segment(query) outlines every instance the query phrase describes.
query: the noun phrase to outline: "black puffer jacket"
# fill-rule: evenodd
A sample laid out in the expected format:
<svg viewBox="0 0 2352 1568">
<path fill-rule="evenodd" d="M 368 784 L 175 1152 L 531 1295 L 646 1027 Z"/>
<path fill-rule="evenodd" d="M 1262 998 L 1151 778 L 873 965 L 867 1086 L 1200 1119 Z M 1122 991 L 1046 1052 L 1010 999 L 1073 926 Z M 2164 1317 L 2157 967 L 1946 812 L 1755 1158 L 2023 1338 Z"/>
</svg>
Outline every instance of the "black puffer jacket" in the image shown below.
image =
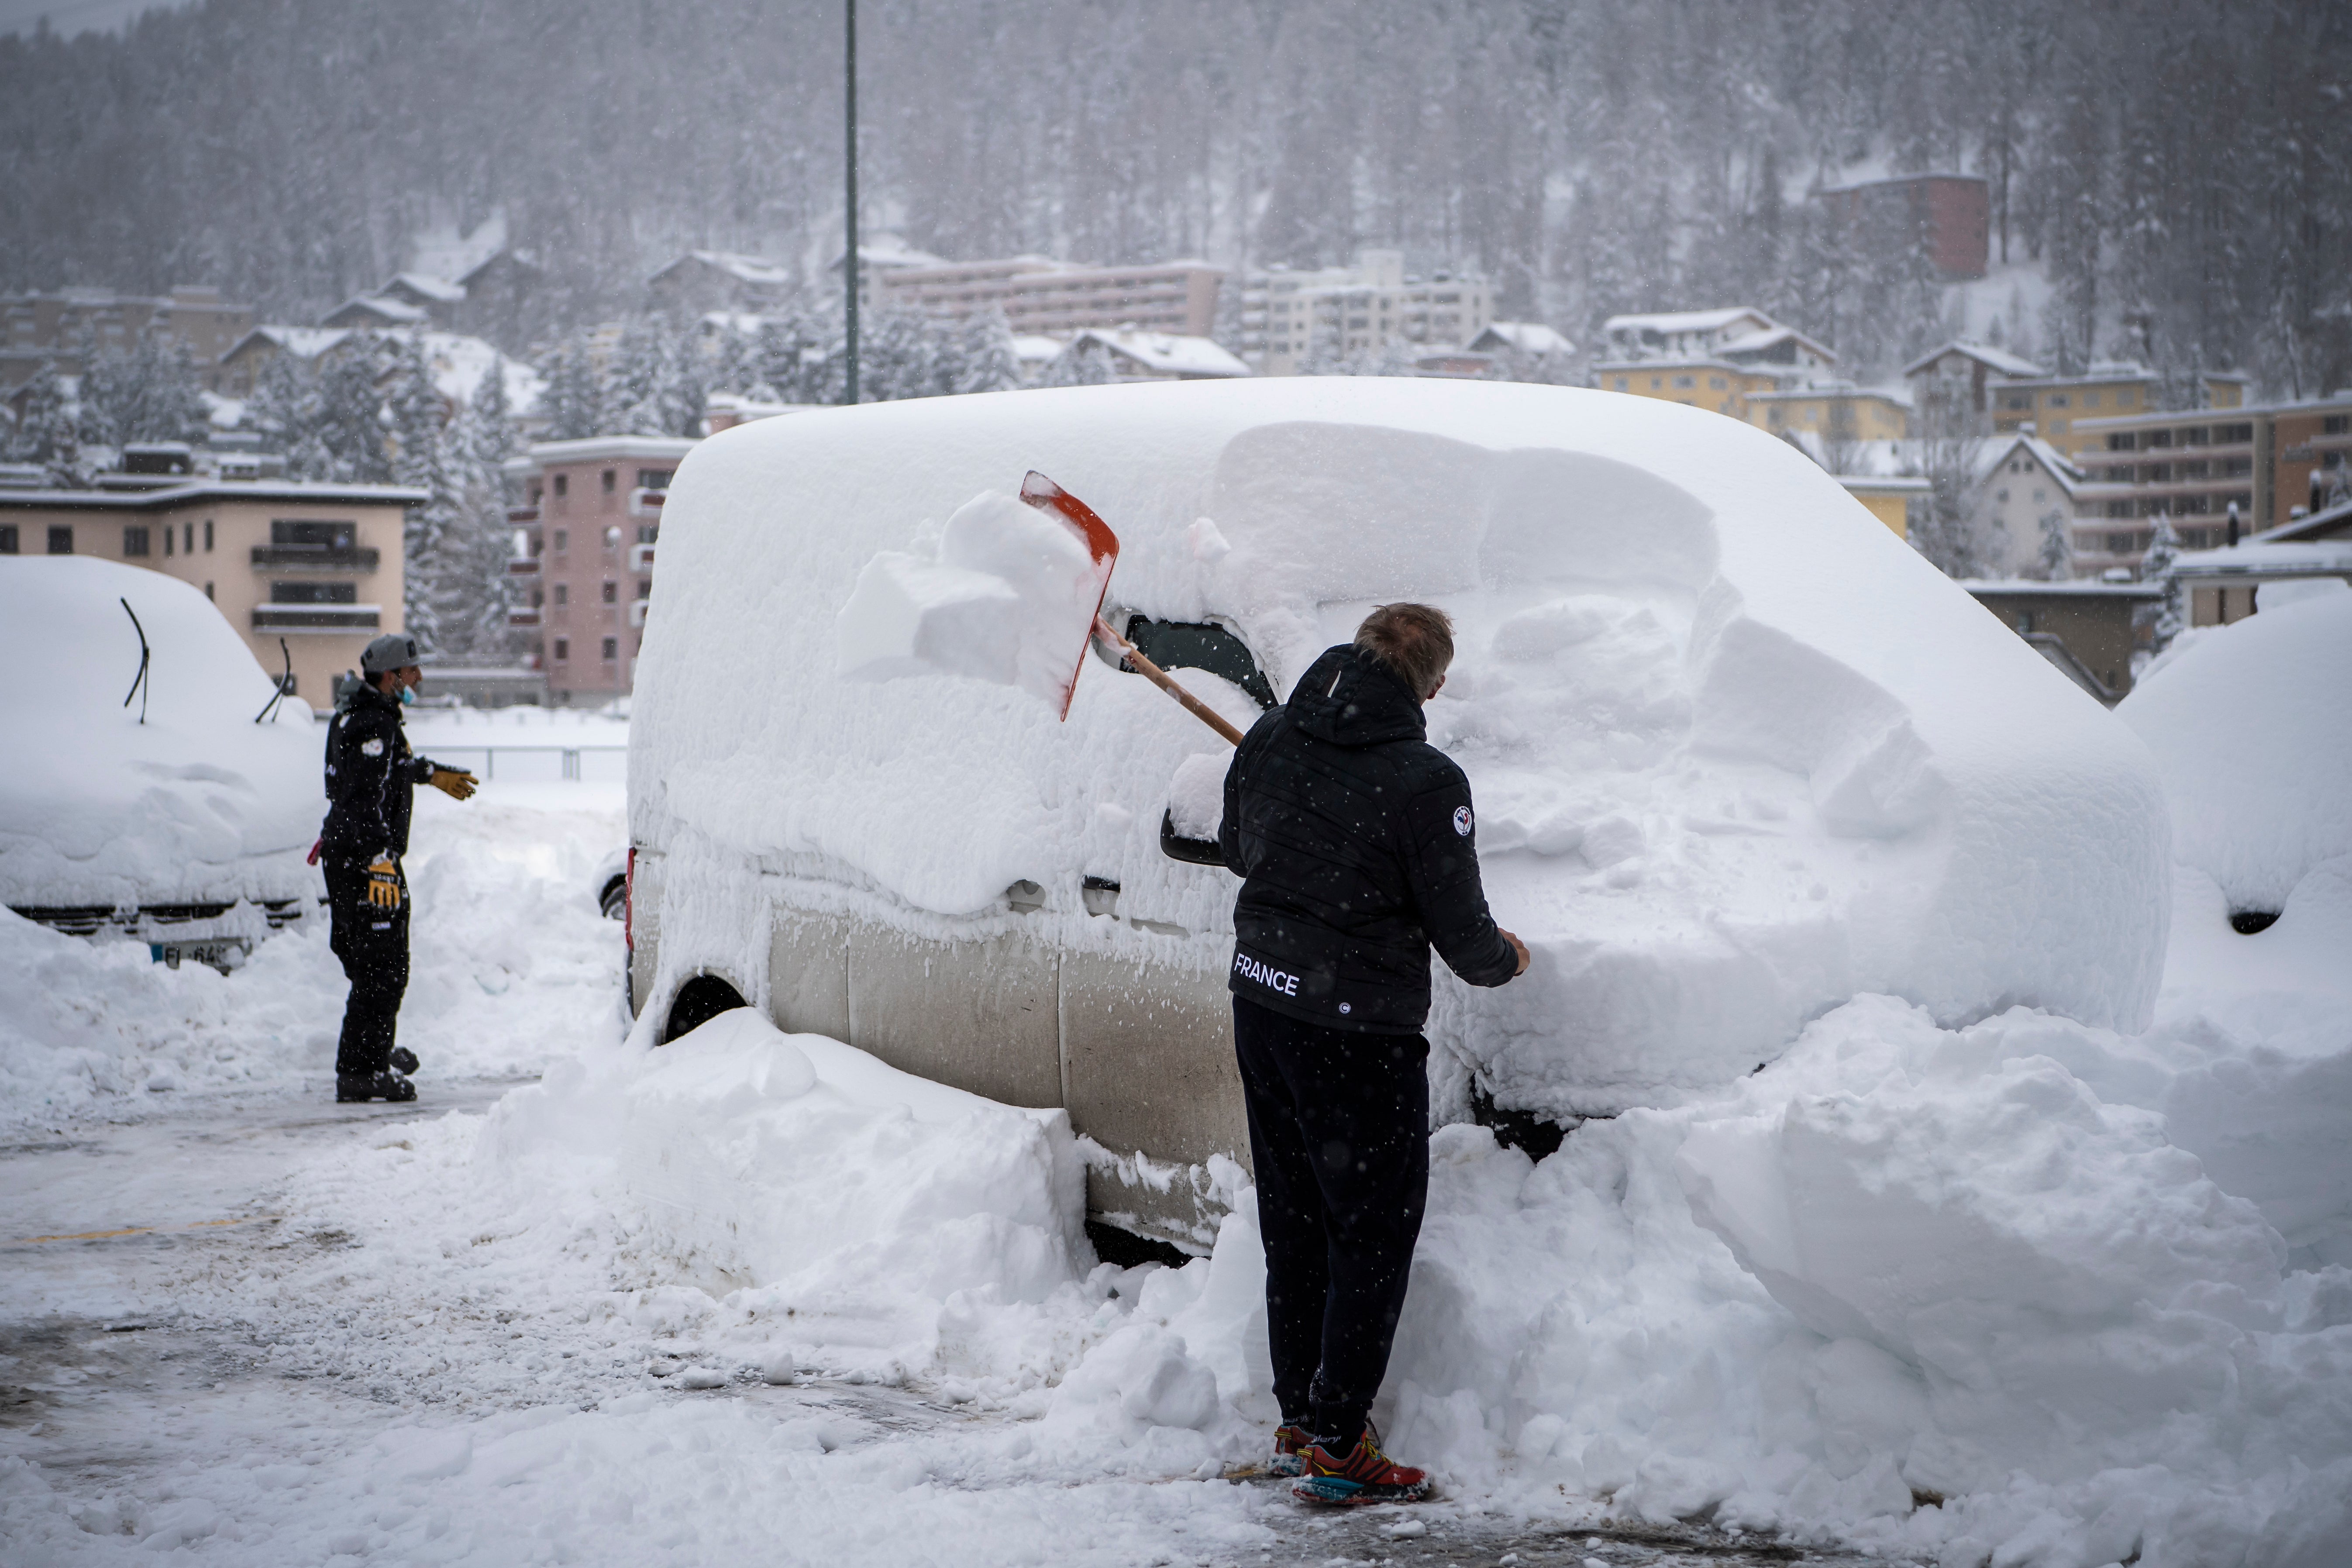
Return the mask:
<svg viewBox="0 0 2352 1568">
<path fill-rule="evenodd" d="M 1220 846 L 1227 868 L 1246 879 L 1235 905 L 1236 954 L 1228 984 L 1233 993 L 1277 1012 L 1326 1026 L 1383 1034 L 1417 1034 L 1427 1017 L 1431 946 L 1471 984 L 1498 986 L 1515 975 L 1517 955 L 1490 916 L 1480 882 L 1470 790 L 1460 767 L 1427 742 L 1422 708 L 1403 681 L 1348 645 L 1327 649 L 1303 676 L 1286 705 L 1266 712 L 1244 738 L 1226 774 Z"/>
<path fill-rule="evenodd" d="M 404 856 L 408 842 L 414 785 L 429 782 L 436 765 L 429 760 L 413 755 L 403 727 L 401 704 L 371 685 L 356 688 L 328 726 L 324 781 L 330 806 L 321 832 L 323 856 L 340 862 L 371 862 L 381 857 Z"/>
</svg>

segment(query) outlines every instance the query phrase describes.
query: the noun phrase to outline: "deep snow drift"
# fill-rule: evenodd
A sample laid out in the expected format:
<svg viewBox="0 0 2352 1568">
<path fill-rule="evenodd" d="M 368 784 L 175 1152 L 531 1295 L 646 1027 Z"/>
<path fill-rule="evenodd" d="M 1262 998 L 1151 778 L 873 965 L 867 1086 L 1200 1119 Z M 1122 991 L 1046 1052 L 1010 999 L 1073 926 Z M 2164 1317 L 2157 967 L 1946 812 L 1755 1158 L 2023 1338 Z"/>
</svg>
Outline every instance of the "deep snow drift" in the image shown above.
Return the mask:
<svg viewBox="0 0 2352 1568">
<path fill-rule="evenodd" d="M 80 557 L 0 557 L 0 669 L 5 669 L 8 763 L 0 769 L 0 904 L 73 906 L 276 900 L 317 895 L 320 880 L 303 860 L 323 818 L 320 732 L 307 704 L 288 697 L 269 723 L 256 725 L 274 686 L 215 605 L 194 587 L 153 571 Z M 140 640 L 122 601 L 135 612 L 152 652 L 144 702 L 123 702 L 140 666 Z"/>
<path fill-rule="evenodd" d="M 1370 379 L 1087 388 L 881 405 L 745 426 L 704 442 L 681 466 L 665 510 L 664 614 L 648 624 L 632 743 L 632 837 L 693 863 L 664 881 L 663 988 L 706 963 L 764 973 L 765 944 L 740 931 L 767 898 L 939 934 L 1003 925 L 1005 889 L 1024 879 L 1046 889 L 1024 932 L 1076 948 L 1112 940 L 1081 908 L 1082 877 L 1118 881 L 1121 916 L 1157 922 L 1133 956 L 1222 968 L 1232 893 L 1224 872 L 1164 859 L 1156 834 L 1181 765 L 1204 750 L 1197 724 L 1138 678 L 1090 668 L 1066 724 L 1019 691 L 946 677 L 843 681 L 835 622 L 879 591 L 867 565 L 1034 466 L 1087 500 L 1122 538 L 1111 614 L 1227 624 L 1281 691 L 1376 601 L 1423 597 L 1457 616 L 1461 658 L 1429 714 L 1432 738 L 1464 763 L 1479 797 L 1482 855 L 1496 910 L 1538 953 L 1526 981 L 1494 992 L 1444 984 L 1432 1027 L 1503 1104 L 1564 1115 L 1677 1102 L 1770 1059 L 1808 1019 L 1861 990 L 1900 994 L 1956 1023 L 2025 1002 L 2123 1028 L 2144 1027 L 2158 978 L 2168 907 L 2163 805 L 2145 748 L 1782 441 L 1699 410 L 1572 389 Z M 1244 725 L 1256 707 L 1223 679 L 1189 669 L 1179 678 Z M 900 628 L 929 597 L 900 592 Z"/>
</svg>

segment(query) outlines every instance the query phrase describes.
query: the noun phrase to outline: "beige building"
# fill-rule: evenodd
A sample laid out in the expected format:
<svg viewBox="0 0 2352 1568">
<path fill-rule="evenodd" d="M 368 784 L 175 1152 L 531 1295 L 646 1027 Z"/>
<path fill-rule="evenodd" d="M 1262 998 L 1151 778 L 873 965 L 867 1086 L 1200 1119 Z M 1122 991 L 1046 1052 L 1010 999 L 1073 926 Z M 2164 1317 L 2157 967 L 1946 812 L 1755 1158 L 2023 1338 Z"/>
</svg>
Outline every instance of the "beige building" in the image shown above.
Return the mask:
<svg viewBox="0 0 2352 1568">
<path fill-rule="evenodd" d="M 1293 375 L 1316 360 L 1358 358 L 1399 343 L 1458 348 L 1476 339 L 1494 320 L 1492 289 L 1485 280 L 1442 270 L 1424 278 L 1406 273 L 1402 251 L 1365 250 L 1353 267 L 1300 270 L 1275 268 L 1244 275 L 1236 352 L 1262 375 Z"/>
<path fill-rule="evenodd" d="M 127 352 L 143 336 L 161 336 L 184 345 L 207 390 L 221 391 L 216 368 L 220 356 L 254 325 L 254 307 L 225 300 L 217 288 L 182 285 L 162 297 L 122 295 L 106 289 L 73 289 L 0 297 L 0 393 L 17 387 L 51 360 L 66 374 L 79 374 L 83 368 L 78 351 L 87 342 L 102 351 Z"/>
<path fill-rule="evenodd" d="M 1080 266 L 1034 255 L 965 263 L 903 260 L 862 278 L 861 298 L 943 319 L 961 320 L 1001 310 L 1013 333 L 1065 337 L 1085 330 L 1131 330 L 1185 337 L 1206 337 L 1213 330 L 1223 271 L 1202 261 L 1182 260 L 1124 267 Z"/>
<path fill-rule="evenodd" d="M 266 670 L 278 675 L 291 662 L 294 693 L 322 710 L 331 705 L 333 676 L 358 668 L 361 651 L 374 636 L 404 628 L 404 521 L 406 509 L 428 499 L 422 491 L 393 487 L 269 480 L 202 480 L 169 477 L 157 485 L 78 490 L 0 489 L 0 553 L 85 554 L 153 569 L 192 584 L 213 599 Z"/>
<path fill-rule="evenodd" d="M 532 662 L 547 675 L 550 698 L 556 705 L 604 701 L 630 691 L 647 616 L 662 504 L 677 466 L 697 443 L 686 438 L 627 436 L 535 443 L 505 468 L 524 501 L 508 515 L 523 537 L 525 552 L 509 566 L 522 584 L 527 603 L 513 613 L 509 624 L 532 637 Z"/>
<path fill-rule="evenodd" d="M 1799 431 L 1814 433 L 1828 440 L 1901 440 L 1910 436 L 1910 408 L 1906 399 L 1888 392 L 1857 388 L 1847 383 L 1825 383 L 1780 390 L 1749 392 L 1745 398 L 1748 422 L 1778 435 Z"/>
<path fill-rule="evenodd" d="M 1747 422 L 1750 395 L 1772 392 L 1780 386 L 1781 377 L 1772 371 L 1713 358 L 1670 357 L 1635 361 L 1612 360 L 1593 367 L 1594 384 L 1601 389 L 1676 402 L 1703 408 Z"/>
</svg>

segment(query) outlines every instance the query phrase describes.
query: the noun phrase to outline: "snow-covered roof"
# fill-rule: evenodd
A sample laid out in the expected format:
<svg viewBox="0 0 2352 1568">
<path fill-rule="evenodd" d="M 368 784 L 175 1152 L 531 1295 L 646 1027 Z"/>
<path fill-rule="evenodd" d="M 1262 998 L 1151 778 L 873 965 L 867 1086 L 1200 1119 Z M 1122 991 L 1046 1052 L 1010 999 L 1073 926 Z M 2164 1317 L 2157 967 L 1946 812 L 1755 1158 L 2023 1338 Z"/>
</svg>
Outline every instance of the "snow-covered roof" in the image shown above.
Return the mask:
<svg viewBox="0 0 2352 1568">
<path fill-rule="evenodd" d="M 2077 374 L 2040 374 L 2011 377 L 2007 384 L 2019 387 L 2038 386 L 2062 387 L 2087 384 L 2152 379 L 2153 373 L 2144 365 L 2130 361 L 2102 361 L 2092 363 L 2087 372 Z"/>
<path fill-rule="evenodd" d="M 1874 438 L 1845 441 L 1840 444 L 1841 467 L 1834 470 L 1842 479 L 1909 479 L 1920 471 L 1916 442 L 1902 439 Z M 1780 433 L 1780 437 L 1827 468 L 1828 443 L 1820 431 L 1792 430 Z"/>
<path fill-rule="evenodd" d="M 690 262 L 698 262 L 726 273 L 743 282 L 761 287 L 776 288 L 790 286 L 794 281 L 791 269 L 783 265 L 758 256 L 725 251 L 695 249 L 666 266 L 653 276 L 656 279 L 664 277 Z"/>
<path fill-rule="evenodd" d="M 493 345 L 478 337 L 430 330 L 420 336 L 436 388 L 455 401 L 472 402 L 492 363 L 502 363 L 505 395 L 510 416 L 520 417 L 533 412 L 545 390 L 545 378 L 530 365 L 503 353 Z"/>
<path fill-rule="evenodd" d="M 462 302 L 467 297 L 467 290 L 462 285 L 446 279 L 417 271 L 402 271 L 384 287 L 402 286 L 428 298 L 446 303 Z"/>
<path fill-rule="evenodd" d="M 353 329 L 306 327 L 280 324 L 262 324 L 252 329 L 220 356 L 224 361 L 235 355 L 257 340 L 266 342 L 283 353 L 303 359 L 314 359 L 352 337 Z"/>
<path fill-rule="evenodd" d="M 1886 402 L 1908 410 L 1915 405 L 1906 393 L 1886 388 L 1864 388 L 1842 381 L 1801 384 L 1768 391 L 1752 392 L 1748 395 L 1749 402 L 1790 401 L 1811 399 L 1862 398 Z"/>
<path fill-rule="evenodd" d="M 1993 594 L 2060 597 L 2111 597 L 2150 601 L 2163 596 L 2161 585 L 2143 583 L 2114 583 L 2093 580 L 2011 579 L 1959 579 L 1958 584 L 1973 595 Z"/>
<path fill-rule="evenodd" d="M 1496 321 L 1490 322 L 1467 346 L 1475 353 L 1490 337 L 1496 340 L 1496 346 L 1506 345 L 1521 353 L 1535 356 L 1574 353 L 1575 345 L 1561 333 L 1545 323 Z"/>
<path fill-rule="evenodd" d="M 1012 341 L 1015 360 L 1025 363 L 1048 362 L 1060 355 L 1065 346 L 1061 340 L 1047 336 L 1034 334 L 1014 334 Z"/>
<path fill-rule="evenodd" d="M 860 241 L 858 252 L 861 266 L 870 265 L 884 268 L 949 265 L 945 258 L 913 247 L 896 235 L 878 235 Z"/>
<path fill-rule="evenodd" d="M 2196 576 L 2306 576 L 2352 574 L 2352 538 L 2268 542 L 2244 540 L 2237 546 L 2179 552 L 2174 569 L 2181 574 Z"/>
<path fill-rule="evenodd" d="M 2301 541 L 2336 536 L 2352 530 L 2352 501 L 2345 501 L 2289 521 L 2253 536 L 2256 542 Z"/>
<path fill-rule="evenodd" d="M 1139 331 L 1113 331 L 1088 329 L 1076 334 L 1072 342 L 1093 341 L 1157 374 L 1189 378 L 1237 377 L 1253 374 L 1243 361 L 1206 337 Z"/>
<path fill-rule="evenodd" d="M 1603 329 L 1612 335 L 1623 331 L 1650 331 L 1666 335 L 1680 333 L 1718 331 L 1746 318 L 1753 318 L 1762 331 L 1777 325 L 1767 314 L 1752 308 L 1738 307 L 1692 311 L 1622 314 L 1608 318 Z"/>
<path fill-rule="evenodd" d="M 507 250 L 509 245 L 509 224 L 503 208 L 494 211 L 471 231 L 461 234 L 453 224 L 419 231 L 412 236 L 407 269 L 433 278 L 463 281 Z"/>
<path fill-rule="evenodd" d="M 276 479 L 251 480 L 210 480 L 198 479 L 137 489 L 53 489 L 34 491 L 0 489 L 0 506 L 103 510 L 161 509 L 211 500 L 260 499 L 344 504 L 418 504 L 431 499 L 426 491 L 410 487 Z"/>
<path fill-rule="evenodd" d="M 1777 325 L 1717 343 L 1715 353 L 1726 356 L 1739 354 L 1759 354 L 1784 342 L 1795 342 L 1832 364 L 1839 358 L 1833 350 L 1793 328 Z"/>
<path fill-rule="evenodd" d="M 1973 468 L 1973 482 L 1980 486 L 1991 479 L 2021 447 L 2050 474 L 2070 496 L 2089 480 L 2086 472 L 2042 437 L 2030 432 L 2021 431 L 1985 443 L 1975 450 Z"/>
<path fill-rule="evenodd" d="M 1930 351 L 1905 367 L 1902 374 L 1906 377 L 1918 375 L 1948 353 L 1958 353 L 1979 362 L 1989 369 L 2009 377 L 2040 377 L 2045 374 L 2043 368 L 2032 362 L 1993 346 L 1952 339 Z"/>
<path fill-rule="evenodd" d="M 413 325 L 429 319 L 425 309 L 380 295 L 361 295 L 354 297 L 327 314 L 324 320 L 332 321 L 335 317 L 357 310 L 375 315 L 388 322 L 400 325 Z"/>
</svg>

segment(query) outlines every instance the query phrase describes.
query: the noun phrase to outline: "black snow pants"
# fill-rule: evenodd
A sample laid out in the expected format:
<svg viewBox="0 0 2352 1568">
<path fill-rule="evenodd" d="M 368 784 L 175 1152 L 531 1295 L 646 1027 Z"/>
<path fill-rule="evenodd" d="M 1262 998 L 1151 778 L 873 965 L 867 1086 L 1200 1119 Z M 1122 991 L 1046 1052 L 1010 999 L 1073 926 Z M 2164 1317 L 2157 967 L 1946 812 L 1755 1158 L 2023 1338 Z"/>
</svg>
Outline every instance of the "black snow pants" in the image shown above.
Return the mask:
<svg viewBox="0 0 2352 1568">
<path fill-rule="evenodd" d="M 367 900 L 368 874 L 366 863 L 329 859 L 324 866 L 331 912 L 331 947 L 341 963 L 351 985 L 335 1061 L 338 1078 L 365 1078 L 387 1070 L 394 1045 L 397 1016 L 409 975 L 409 895 L 403 872 L 401 906 L 389 910 L 372 905 Z"/>
<path fill-rule="evenodd" d="M 1265 1258 L 1268 1331 L 1276 1394 L 1284 1421 L 1347 1444 L 1362 1429 L 1386 1370 L 1425 1205 L 1429 1169 L 1425 1037 L 1334 1030 L 1286 1017 L 1236 996 L 1234 1003 L 1236 1047 L 1248 1119 Z"/>
</svg>

